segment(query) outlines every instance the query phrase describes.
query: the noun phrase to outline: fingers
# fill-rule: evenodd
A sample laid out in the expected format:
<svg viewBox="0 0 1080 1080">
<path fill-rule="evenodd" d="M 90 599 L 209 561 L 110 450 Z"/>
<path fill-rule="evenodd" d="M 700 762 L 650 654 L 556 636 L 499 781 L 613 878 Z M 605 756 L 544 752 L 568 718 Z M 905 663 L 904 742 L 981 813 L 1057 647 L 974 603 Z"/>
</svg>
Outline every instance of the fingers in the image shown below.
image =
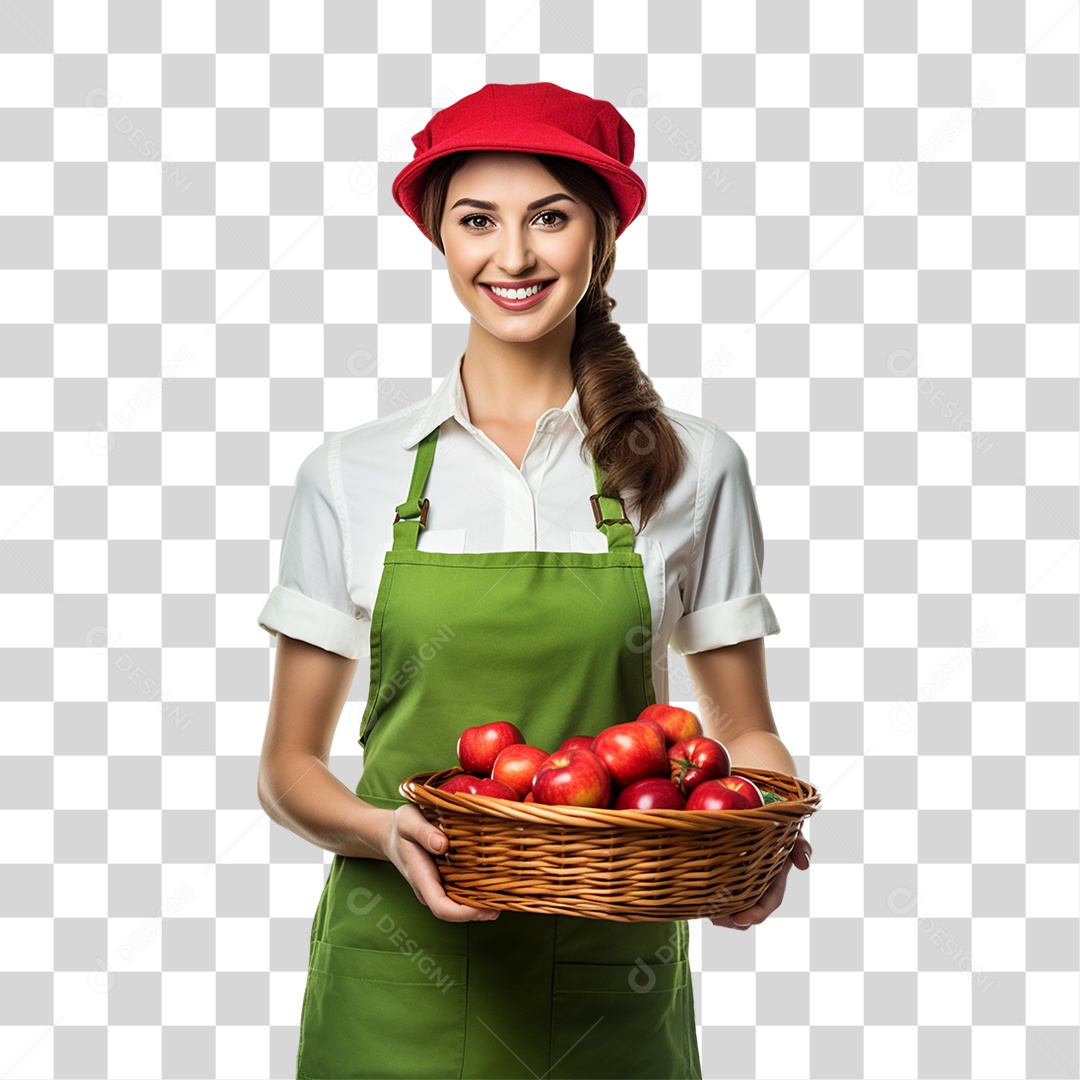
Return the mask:
<svg viewBox="0 0 1080 1080">
<path fill-rule="evenodd" d="M 795 865 L 801 870 L 808 870 L 810 865 L 810 860 L 812 853 L 812 847 L 804 838 L 800 837 L 795 843 L 789 856 L 789 862 Z"/>
<path fill-rule="evenodd" d="M 716 925 L 742 930 L 761 922 L 780 906 L 784 895 L 783 874 L 769 888 L 754 906 L 709 920 Z"/>
<path fill-rule="evenodd" d="M 779 899 L 773 903 L 768 892 L 760 903 L 753 907 L 714 918 L 709 920 L 715 925 L 733 929 L 745 930 L 764 921 L 779 905 Z"/>
<path fill-rule="evenodd" d="M 410 871 L 410 882 L 420 902 L 427 906 L 436 917 L 450 922 L 491 921 L 498 917 L 499 911 L 478 908 L 458 903 L 446 896 L 437 872 L 429 858 L 425 864 Z"/>
<path fill-rule="evenodd" d="M 445 834 L 427 821 L 415 805 L 407 804 L 396 811 L 399 816 L 398 830 L 401 836 L 418 844 L 426 850 L 436 854 L 444 853 L 448 844 Z"/>
<path fill-rule="evenodd" d="M 709 920 L 713 925 L 724 928 L 742 930 L 748 929 L 751 924 L 741 925 L 736 924 L 730 916 L 713 917 Z"/>
<path fill-rule="evenodd" d="M 804 838 L 798 838 L 786 863 L 781 872 L 755 906 L 741 911 L 708 919 L 713 925 L 725 928 L 744 930 L 763 921 L 779 907 L 784 897 L 787 874 L 792 863 L 803 870 L 809 869 L 812 847 Z"/>
<path fill-rule="evenodd" d="M 448 843 L 446 836 L 438 829 L 430 825 L 414 805 L 397 809 L 398 865 L 420 903 L 427 907 L 438 918 L 451 922 L 490 921 L 498 917 L 500 911 L 479 908 L 457 903 L 446 895 L 432 854 L 445 850 Z"/>
<path fill-rule="evenodd" d="M 449 922 L 490 921 L 497 919 L 499 912 L 495 910 L 481 909 L 457 903 L 447 898 L 443 892 L 441 899 L 428 905 L 437 917 Z"/>
</svg>

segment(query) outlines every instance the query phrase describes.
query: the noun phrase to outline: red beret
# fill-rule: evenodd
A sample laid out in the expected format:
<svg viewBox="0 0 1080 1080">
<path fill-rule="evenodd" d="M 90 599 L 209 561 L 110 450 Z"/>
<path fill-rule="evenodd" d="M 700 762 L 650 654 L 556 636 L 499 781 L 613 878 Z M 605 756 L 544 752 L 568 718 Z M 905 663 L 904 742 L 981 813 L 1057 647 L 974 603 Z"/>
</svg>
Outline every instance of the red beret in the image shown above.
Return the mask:
<svg viewBox="0 0 1080 1080">
<path fill-rule="evenodd" d="M 612 103 L 572 91 L 550 82 L 514 84 L 492 83 L 435 112 L 424 128 L 411 137 L 416 148 L 413 160 L 402 169 L 393 182 L 392 193 L 395 200 L 427 237 L 419 210 L 427 167 L 436 159 L 457 151 L 512 151 L 549 154 L 576 159 L 600 173 L 609 185 L 619 213 L 618 237 L 643 209 L 646 197 L 646 185 L 630 167 L 634 157 L 635 132 Z"/>
</svg>

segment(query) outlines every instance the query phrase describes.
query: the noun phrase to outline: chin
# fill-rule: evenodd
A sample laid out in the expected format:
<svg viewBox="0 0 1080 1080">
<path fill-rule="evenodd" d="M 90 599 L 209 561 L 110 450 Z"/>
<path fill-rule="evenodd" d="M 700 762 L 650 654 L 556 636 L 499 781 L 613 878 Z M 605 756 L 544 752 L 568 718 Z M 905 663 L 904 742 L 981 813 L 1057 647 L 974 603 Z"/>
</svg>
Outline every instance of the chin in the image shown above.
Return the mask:
<svg viewBox="0 0 1080 1080">
<path fill-rule="evenodd" d="M 569 314 L 554 322 L 547 319 L 526 324 L 525 320 L 519 316 L 514 316 L 501 323 L 492 323 L 478 319 L 474 313 L 473 318 L 491 337 L 510 342 L 518 343 L 538 341 L 551 334 L 564 323 Z"/>
</svg>

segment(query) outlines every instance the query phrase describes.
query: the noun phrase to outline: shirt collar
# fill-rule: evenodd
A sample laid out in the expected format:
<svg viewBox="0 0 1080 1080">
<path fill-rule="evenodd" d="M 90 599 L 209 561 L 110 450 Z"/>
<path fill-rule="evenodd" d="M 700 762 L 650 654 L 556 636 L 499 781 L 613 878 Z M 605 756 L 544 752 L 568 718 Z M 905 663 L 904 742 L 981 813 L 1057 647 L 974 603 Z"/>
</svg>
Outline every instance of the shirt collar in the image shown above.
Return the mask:
<svg viewBox="0 0 1080 1080">
<path fill-rule="evenodd" d="M 428 401 L 418 412 L 410 424 L 401 445 L 405 450 L 413 447 L 425 436 L 451 416 L 468 429 L 472 430 L 461 374 L 461 370 L 464 354 L 464 349 L 458 356 L 451 370 Z M 561 409 L 548 410 L 569 415 L 583 436 L 588 433 L 580 411 L 578 392 L 576 386 L 570 397 Z"/>
</svg>

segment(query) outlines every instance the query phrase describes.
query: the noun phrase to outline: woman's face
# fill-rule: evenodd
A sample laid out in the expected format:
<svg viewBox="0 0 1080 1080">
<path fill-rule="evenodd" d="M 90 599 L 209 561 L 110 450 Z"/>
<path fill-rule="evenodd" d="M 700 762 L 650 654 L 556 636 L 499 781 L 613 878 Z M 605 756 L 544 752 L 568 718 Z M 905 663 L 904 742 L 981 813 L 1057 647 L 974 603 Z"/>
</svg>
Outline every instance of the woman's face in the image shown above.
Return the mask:
<svg viewBox="0 0 1080 1080">
<path fill-rule="evenodd" d="M 532 341 L 543 337 L 573 315 L 591 280 L 596 228 L 591 208 L 559 184 L 532 155 L 515 152 L 474 152 L 452 176 L 441 224 L 441 235 L 451 286 L 473 319 L 493 336 L 508 341 Z M 490 285 L 518 288 L 541 282 L 540 293 L 504 305 Z"/>
</svg>

